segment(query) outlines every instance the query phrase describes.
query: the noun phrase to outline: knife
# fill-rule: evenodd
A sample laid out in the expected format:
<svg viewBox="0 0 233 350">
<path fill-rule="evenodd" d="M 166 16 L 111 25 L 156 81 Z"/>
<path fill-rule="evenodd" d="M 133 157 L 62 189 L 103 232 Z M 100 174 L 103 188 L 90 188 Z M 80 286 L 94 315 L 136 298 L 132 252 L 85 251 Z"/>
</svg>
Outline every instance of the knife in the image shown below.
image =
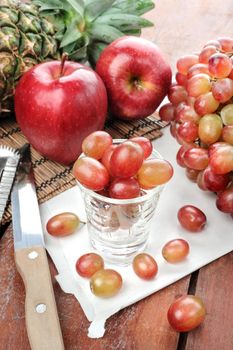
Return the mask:
<svg viewBox="0 0 233 350">
<path fill-rule="evenodd" d="M 44 244 L 43 233 L 35 187 L 30 152 L 30 145 L 26 144 L 21 149 L 21 156 L 11 196 L 15 258 L 17 269 L 23 280 L 26 292 L 25 309 L 26 326 L 29 340 L 32 350 L 64 350 L 64 346 L 60 326 L 48 262 Z"/>
<path fill-rule="evenodd" d="M 18 151 L 12 148 L 0 145 L 0 224 L 2 219 L 8 199 L 10 195 L 10 193 L 13 183 L 16 171 L 20 157 L 20 155 Z"/>
</svg>

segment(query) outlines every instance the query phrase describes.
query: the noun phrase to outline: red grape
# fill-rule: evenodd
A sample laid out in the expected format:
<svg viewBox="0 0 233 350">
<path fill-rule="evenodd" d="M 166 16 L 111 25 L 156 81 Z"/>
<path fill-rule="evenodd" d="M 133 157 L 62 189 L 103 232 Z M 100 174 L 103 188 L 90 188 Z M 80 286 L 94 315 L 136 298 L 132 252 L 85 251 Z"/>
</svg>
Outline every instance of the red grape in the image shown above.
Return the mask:
<svg viewBox="0 0 233 350">
<path fill-rule="evenodd" d="M 159 115 L 161 120 L 170 122 L 171 121 L 175 119 L 175 108 L 171 103 L 167 103 L 162 106 L 161 107 L 159 110 Z"/>
<path fill-rule="evenodd" d="M 131 177 L 132 178 L 117 179 L 113 180 L 113 181 L 110 185 L 108 190 L 111 198 L 122 199 L 126 199 L 135 198 L 139 196 L 140 194 L 140 187 L 138 182 L 135 178 Z"/>
<path fill-rule="evenodd" d="M 92 190 L 97 191 L 104 189 L 109 182 L 109 174 L 106 168 L 97 160 L 93 158 L 87 157 L 82 157 L 84 158 L 79 158 L 74 164 L 73 169 L 73 173 L 76 179 L 84 186 Z"/>
<path fill-rule="evenodd" d="M 203 172 L 203 178 L 206 189 L 207 189 L 214 192 L 223 191 L 227 186 L 230 180 L 229 174 L 225 174 L 221 175 L 215 174 L 211 168 L 212 167 L 207 167 Z"/>
<path fill-rule="evenodd" d="M 212 47 L 212 45 L 216 47 L 217 49 L 221 50 L 222 47 L 221 46 L 220 42 L 217 40 L 209 40 L 204 46 L 204 47 L 209 46 L 211 45 Z"/>
<path fill-rule="evenodd" d="M 222 121 L 218 114 L 207 114 L 200 119 L 198 130 L 200 140 L 205 144 L 209 145 L 210 144 L 214 143 L 219 140 L 219 139 L 221 135 L 222 131 L 223 124 L 222 126 Z"/>
<path fill-rule="evenodd" d="M 172 137 L 176 138 L 176 136 L 177 124 L 175 122 L 171 121 L 170 124 L 170 133 L 172 136 Z"/>
<path fill-rule="evenodd" d="M 158 266 L 156 262 L 152 256 L 146 253 L 139 253 L 133 260 L 133 269 L 134 271 L 140 278 L 148 280 L 151 279 L 157 274 L 158 270 Z"/>
<path fill-rule="evenodd" d="M 187 121 L 193 122 L 197 124 L 199 123 L 200 117 L 196 112 L 193 107 L 188 105 L 184 105 L 182 109 L 181 107 L 177 112 L 176 110 L 175 117 L 176 115 L 175 119 L 178 123 L 179 122 L 183 123 Z"/>
<path fill-rule="evenodd" d="M 209 150 L 199 147 L 195 147 L 187 149 L 183 156 L 184 164 L 188 167 L 197 170 L 202 170 L 206 168 L 209 162 L 208 151 Z"/>
<path fill-rule="evenodd" d="M 47 232 L 52 235 L 55 236 L 60 237 L 69 235 L 75 232 L 78 227 L 80 223 L 80 221 L 77 215 L 73 213 L 69 212 L 63 212 L 65 213 L 61 213 L 54 216 L 49 219 L 46 225 Z"/>
<path fill-rule="evenodd" d="M 185 101 L 181 102 L 176 106 L 175 105 L 174 115 L 175 113 L 175 118 L 176 118 L 180 111 L 184 109 L 185 106 L 187 106 L 187 101 L 183 102 Z"/>
<path fill-rule="evenodd" d="M 82 144 L 82 149 L 83 153 L 89 157 L 91 157 L 97 159 L 101 159 L 105 151 L 112 143 L 112 138 L 107 132 L 103 131 L 95 131 L 87 136 L 83 141 Z"/>
<path fill-rule="evenodd" d="M 186 205 L 182 207 L 181 207 L 178 212 L 178 219 L 182 227 L 189 231 L 193 232 L 197 232 L 202 230 L 204 227 L 206 223 L 206 215 L 198 208 L 194 206 L 190 205 Z"/>
<path fill-rule="evenodd" d="M 138 137 L 140 136 L 136 137 L 130 138 L 130 141 L 134 142 L 138 144 L 142 147 L 144 154 L 144 159 L 148 158 L 151 154 L 153 149 L 153 146 L 150 140 L 145 137 Z"/>
<path fill-rule="evenodd" d="M 187 91 L 189 95 L 190 96 L 197 97 L 210 91 L 211 89 L 212 84 L 211 84 L 209 75 L 202 73 L 201 73 L 191 77 L 187 82 Z"/>
<path fill-rule="evenodd" d="M 177 62 L 177 68 L 178 72 L 184 75 L 187 75 L 189 68 L 195 64 L 199 63 L 199 59 L 198 55 L 187 55 L 180 57 Z"/>
<path fill-rule="evenodd" d="M 233 39 L 229 37 L 221 37 L 217 39 L 218 41 L 221 45 L 221 49 L 225 52 L 227 52 L 232 53 L 233 51 Z"/>
<path fill-rule="evenodd" d="M 177 131 L 177 135 L 185 142 L 190 143 L 194 141 L 198 138 L 198 127 L 195 122 L 190 121 L 186 121 L 178 127 Z"/>
<path fill-rule="evenodd" d="M 193 182 L 197 182 L 197 178 L 200 172 L 201 171 L 189 168 L 186 168 L 185 172 L 188 179 Z"/>
<path fill-rule="evenodd" d="M 117 148 L 113 150 L 112 155 L 110 161 L 110 172 L 112 176 L 122 178 L 132 177 L 137 173 L 141 166 L 143 162 L 144 156 L 144 152 L 141 146 L 131 141 L 126 141 L 121 144 L 117 146 Z"/>
<path fill-rule="evenodd" d="M 217 197 L 216 204 L 217 208 L 221 211 L 226 213 L 230 213 L 233 214 L 233 187 L 229 187 L 229 188 L 219 193 Z"/>
<path fill-rule="evenodd" d="M 191 330 L 199 326 L 204 320 L 206 312 L 203 302 L 199 297 L 191 295 L 186 295 L 180 297 L 171 304 L 168 310 L 167 317 L 170 324 L 172 328 L 178 332 L 186 332 Z"/>
<path fill-rule="evenodd" d="M 209 92 L 199 96 L 196 100 L 194 104 L 195 111 L 200 115 L 202 116 L 206 114 L 215 112 L 219 106 L 219 102 L 214 98 L 212 92 Z"/>
<path fill-rule="evenodd" d="M 194 97 L 190 96 L 189 95 L 186 101 L 186 104 L 189 106 L 194 108 L 194 104 L 196 99 Z"/>
<path fill-rule="evenodd" d="M 204 63 L 204 64 L 208 63 L 210 56 L 211 56 L 216 53 L 218 52 L 216 46 L 212 45 L 208 45 L 210 46 L 205 46 L 202 50 L 199 55 L 199 62 Z"/>
<path fill-rule="evenodd" d="M 180 85 L 186 87 L 187 81 L 187 76 L 182 74 L 178 72 L 177 72 L 175 76 L 176 80 L 179 86 Z"/>
<path fill-rule="evenodd" d="M 228 76 L 228 79 L 229 77 L 232 81 L 233 79 L 233 68 Z"/>
<path fill-rule="evenodd" d="M 194 65 L 188 70 L 187 78 L 189 79 L 193 76 L 197 74 L 204 73 L 209 75 L 208 65 L 203 63 L 199 63 Z"/>
<path fill-rule="evenodd" d="M 148 159 L 144 161 L 137 175 L 137 179 L 141 188 L 145 189 L 149 189 L 154 187 L 165 183 L 170 180 L 173 174 L 173 168 L 169 162 L 163 159 L 157 159 L 153 158 L 155 159 Z"/>
<path fill-rule="evenodd" d="M 101 159 L 101 162 L 105 167 L 108 171 L 110 174 L 110 161 L 112 154 L 113 150 L 118 146 L 116 144 L 112 144 L 111 146 L 106 149 Z"/>
<path fill-rule="evenodd" d="M 233 146 L 233 124 L 231 125 L 227 125 L 223 128 L 222 132 L 222 136 L 223 140 Z"/>
<path fill-rule="evenodd" d="M 225 79 L 220 79 L 213 83 L 212 89 L 212 93 L 215 99 L 220 102 L 223 103 L 227 102 L 233 95 L 233 82 L 232 80 L 228 78 L 223 78 Z"/>
<path fill-rule="evenodd" d="M 162 254 L 165 260 L 169 262 L 170 263 L 175 263 L 184 260 L 189 253 L 189 246 L 188 242 L 183 239 L 173 239 L 165 244 L 162 249 Z"/>
<path fill-rule="evenodd" d="M 233 104 L 231 103 L 226 105 L 221 109 L 220 114 L 220 115 L 225 126 L 226 125 L 232 125 L 233 123 Z"/>
<path fill-rule="evenodd" d="M 197 184 L 199 188 L 203 191 L 207 191 L 208 190 L 205 184 L 204 178 L 203 173 L 204 175 L 204 170 L 202 171 L 200 171 L 197 177 Z"/>
<path fill-rule="evenodd" d="M 76 265 L 76 270 L 77 272 L 80 276 L 89 278 L 96 272 L 104 268 L 104 263 L 103 258 L 99 255 L 95 253 L 88 253 L 83 255 L 77 260 Z"/>
<path fill-rule="evenodd" d="M 188 95 L 186 90 L 183 86 L 179 85 L 171 85 L 168 92 L 168 98 L 171 103 L 175 106 L 176 106 L 180 103 L 186 101 Z"/>
<path fill-rule="evenodd" d="M 90 288 L 93 294 L 99 297 L 110 297 L 118 293 L 122 286 L 122 278 L 120 274 L 116 271 L 111 269 L 102 269 L 98 271 L 93 275 L 92 276 L 90 282 Z"/>
<path fill-rule="evenodd" d="M 232 69 L 232 62 L 230 58 L 225 54 L 219 53 L 218 53 L 211 55 L 208 62 L 208 66 L 210 74 L 216 78 L 226 78 L 230 73 Z"/>
<path fill-rule="evenodd" d="M 187 150 L 194 147 L 194 144 L 183 144 L 179 149 L 176 155 L 176 160 L 178 164 L 182 167 L 186 168 L 186 165 L 184 161 L 184 155 Z"/>
<path fill-rule="evenodd" d="M 208 153 L 210 158 L 211 156 L 217 149 L 226 147 L 226 145 L 228 149 L 228 145 L 229 146 L 227 142 L 217 142 L 212 144 L 211 144 L 208 149 Z"/>
<path fill-rule="evenodd" d="M 224 174 L 228 173 L 233 170 L 233 146 L 226 144 L 227 145 L 216 148 L 214 151 L 212 151 L 210 155 L 209 164 L 215 174 Z"/>
</svg>

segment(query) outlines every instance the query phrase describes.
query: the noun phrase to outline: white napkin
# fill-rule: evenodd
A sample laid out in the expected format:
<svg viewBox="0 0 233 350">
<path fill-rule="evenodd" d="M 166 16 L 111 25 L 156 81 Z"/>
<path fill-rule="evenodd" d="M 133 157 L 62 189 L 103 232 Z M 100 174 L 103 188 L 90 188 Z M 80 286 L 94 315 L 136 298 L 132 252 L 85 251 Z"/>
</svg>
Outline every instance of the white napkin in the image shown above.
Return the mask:
<svg viewBox="0 0 233 350">
<path fill-rule="evenodd" d="M 167 127 L 163 137 L 154 141 L 154 146 L 165 158 L 171 162 L 174 168 L 174 175 L 172 179 L 165 187 L 161 196 L 153 221 L 149 243 L 146 251 L 154 256 L 159 268 L 157 276 L 152 281 L 145 281 L 136 276 L 131 266 L 125 267 L 107 264 L 104 266 L 116 269 L 123 277 L 123 287 L 117 296 L 107 299 L 98 298 L 91 293 L 89 286 L 89 280 L 81 277 L 76 273 L 75 264 L 78 258 L 83 254 L 94 251 L 89 245 L 86 224 L 73 235 L 63 238 L 56 238 L 47 234 L 45 227 L 46 223 L 51 216 L 66 211 L 77 213 L 81 219 L 85 219 L 85 212 L 81 196 L 78 187 L 74 187 L 44 203 L 40 206 L 44 231 L 46 247 L 58 270 L 57 280 L 64 292 L 71 293 L 77 298 L 91 324 L 90 324 L 88 336 L 94 338 L 103 337 L 105 330 L 104 325 L 107 318 L 121 309 L 140 300 L 185 276 L 225 254 L 233 250 L 233 221 L 230 216 L 217 210 L 215 203 L 215 194 L 201 191 L 196 185 L 187 179 L 182 168 L 177 165 L 175 158 L 179 145 L 169 134 L 169 130 Z M 208 222 L 204 230 L 199 233 L 191 233 L 182 229 L 177 220 L 177 212 L 180 207 L 187 204 L 195 205 L 206 213 Z M 161 255 L 161 249 L 166 242 L 174 238 L 182 238 L 188 241 L 190 246 L 190 254 L 184 261 L 176 264 L 168 264 Z"/>
</svg>

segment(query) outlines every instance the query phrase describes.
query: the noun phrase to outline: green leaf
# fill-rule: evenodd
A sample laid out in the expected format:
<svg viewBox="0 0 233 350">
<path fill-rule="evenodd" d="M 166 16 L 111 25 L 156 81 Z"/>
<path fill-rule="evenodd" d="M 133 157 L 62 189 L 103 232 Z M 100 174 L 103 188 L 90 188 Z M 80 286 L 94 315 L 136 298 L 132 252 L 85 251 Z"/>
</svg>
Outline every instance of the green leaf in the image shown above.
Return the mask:
<svg viewBox="0 0 233 350">
<path fill-rule="evenodd" d="M 100 24 L 94 23 L 94 24 L 91 29 L 91 33 L 90 34 L 93 40 L 96 41 L 94 40 L 100 41 L 106 43 L 110 43 L 118 38 L 125 35 L 124 34 L 124 33 L 113 27 L 109 25 Z"/>
<path fill-rule="evenodd" d="M 124 34 L 127 35 L 140 36 L 141 34 L 141 29 L 132 29 L 130 30 L 124 30 Z"/>
<path fill-rule="evenodd" d="M 124 32 L 133 29 L 138 29 L 146 27 L 153 26 L 153 23 L 148 20 L 134 15 L 126 14 L 114 14 L 110 15 L 105 15 L 98 18 L 94 23 L 111 25 L 114 27 Z"/>
<path fill-rule="evenodd" d="M 114 8 L 117 8 L 121 10 L 121 13 L 127 13 L 137 15 L 139 16 L 149 11 L 155 7 L 155 5 L 154 1 L 148 0 L 116 0 L 113 5 Z"/>
<path fill-rule="evenodd" d="M 58 5 L 60 2 L 60 0 L 47 0 L 49 1 L 41 0 L 31 0 L 33 1 L 30 1 L 38 6 L 43 6 L 45 4 L 54 5 Z"/>
<path fill-rule="evenodd" d="M 65 33 L 61 42 L 60 47 L 63 48 L 68 45 L 72 43 L 81 38 L 82 34 L 79 30 L 78 27 L 78 23 L 75 21 L 73 21 L 67 28 L 66 32 Z"/>
<path fill-rule="evenodd" d="M 84 4 L 83 0 L 66 0 L 75 10 L 80 16 L 83 16 L 84 8 Z"/>
<path fill-rule="evenodd" d="M 68 53 L 69 55 L 72 54 L 72 53 L 74 50 L 77 42 L 74 42 L 66 46 L 62 49 L 62 51 Z M 81 48 L 81 45 L 80 46 Z"/>
<path fill-rule="evenodd" d="M 100 42 L 91 43 L 93 44 L 88 47 L 88 59 L 91 64 L 92 67 L 95 67 L 97 61 L 99 57 L 102 52 L 108 45 L 108 44 L 101 42 Z"/>
<path fill-rule="evenodd" d="M 81 62 L 79 61 L 86 59 L 87 55 L 87 48 L 88 47 L 84 46 L 80 48 L 75 51 L 72 52 L 69 56 L 71 60 L 77 61 Z"/>
<path fill-rule="evenodd" d="M 64 31 L 62 30 L 59 31 L 58 30 L 54 36 L 54 38 L 58 40 L 60 42 L 61 42 L 64 35 Z"/>
<path fill-rule="evenodd" d="M 69 4 L 66 1 L 65 3 L 60 0 L 32 0 L 32 2 L 38 6 L 39 6 L 39 10 L 40 12 L 50 10 L 61 10 L 68 11 L 71 9 Z"/>
<path fill-rule="evenodd" d="M 43 18 L 47 21 L 52 24 L 55 29 L 56 32 L 61 32 L 63 35 L 66 27 L 64 19 L 64 15 L 62 15 L 57 11 L 52 11 L 54 12 L 48 11 L 44 11 L 42 14 Z M 54 34 L 57 35 L 57 34 L 58 33 Z"/>
<path fill-rule="evenodd" d="M 69 56 L 72 60 L 79 61 L 88 59 L 87 58 L 87 50 L 89 43 L 89 39 L 87 36 L 83 35 L 81 41 L 76 42 L 76 45 L 73 49 Z"/>
<path fill-rule="evenodd" d="M 40 7 L 40 12 L 50 10 L 61 10 L 60 6 L 54 5 L 45 4 Z"/>
<path fill-rule="evenodd" d="M 97 0 L 86 0 L 85 3 L 85 17 L 87 17 L 91 21 L 98 17 L 108 9 L 111 8 L 115 0 L 107 0 L 103 1 Z"/>
</svg>

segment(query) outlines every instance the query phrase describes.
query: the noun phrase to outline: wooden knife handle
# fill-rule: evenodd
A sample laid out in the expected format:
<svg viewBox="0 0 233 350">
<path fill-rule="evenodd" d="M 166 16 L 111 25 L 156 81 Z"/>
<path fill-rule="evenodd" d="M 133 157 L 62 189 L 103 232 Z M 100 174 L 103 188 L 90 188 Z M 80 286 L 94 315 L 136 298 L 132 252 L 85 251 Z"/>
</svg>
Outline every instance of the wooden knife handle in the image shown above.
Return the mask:
<svg viewBox="0 0 233 350">
<path fill-rule="evenodd" d="M 64 350 L 64 347 L 56 305 L 49 267 L 46 252 L 44 247 L 37 247 L 25 248 L 15 251 L 15 259 L 17 268 L 24 282 L 26 293 L 25 307 L 26 325 L 29 340 L 32 350 Z"/>
</svg>

